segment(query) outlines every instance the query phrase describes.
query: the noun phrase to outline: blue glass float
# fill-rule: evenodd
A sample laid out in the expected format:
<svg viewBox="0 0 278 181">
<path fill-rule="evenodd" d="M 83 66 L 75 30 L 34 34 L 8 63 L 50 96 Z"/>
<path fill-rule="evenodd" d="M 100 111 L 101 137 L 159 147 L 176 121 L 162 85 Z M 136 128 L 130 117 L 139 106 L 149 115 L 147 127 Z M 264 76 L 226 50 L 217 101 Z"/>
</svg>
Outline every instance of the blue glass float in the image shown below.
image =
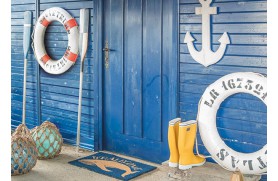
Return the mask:
<svg viewBox="0 0 278 181">
<path fill-rule="evenodd" d="M 38 159 L 49 159 L 58 156 L 61 151 L 62 143 L 63 145 L 63 140 L 61 135 L 57 127 L 52 123 L 48 121 L 45 121 L 45 122 L 31 130 L 32 137 L 35 142 L 37 150 L 38 150 Z"/>
<path fill-rule="evenodd" d="M 12 135 L 11 142 L 11 175 L 18 175 L 27 173 L 36 165 L 38 153 L 36 147 L 35 142 L 34 142 L 28 129 L 24 124 L 22 124 L 18 126 L 18 127 Z"/>
</svg>

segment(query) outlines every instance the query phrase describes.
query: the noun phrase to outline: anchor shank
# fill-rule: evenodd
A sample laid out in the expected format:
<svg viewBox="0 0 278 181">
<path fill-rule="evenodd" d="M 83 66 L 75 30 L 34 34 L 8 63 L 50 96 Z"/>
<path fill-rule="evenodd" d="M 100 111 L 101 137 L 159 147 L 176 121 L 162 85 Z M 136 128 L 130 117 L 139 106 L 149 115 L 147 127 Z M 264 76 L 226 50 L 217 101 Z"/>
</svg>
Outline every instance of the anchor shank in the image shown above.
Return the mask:
<svg viewBox="0 0 278 181">
<path fill-rule="evenodd" d="M 202 24 L 202 48 L 206 53 L 209 50 L 211 50 L 211 36 L 210 32 L 211 34 L 210 25 L 210 16 L 208 13 L 207 15 L 203 15 L 202 18 L 202 22 L 207 22 Z"/>
<path fill-rule="evenodd" d="M 210 7 L 209 4 L 203 4 L 203 6 L 201 7 L 196 8 L 195 13 L 198 15 L 202 15 L 202 50 L 205 52 L 211 51 L 211 27 L 210 29 L 211 20 L 210 15 L 213 14 L 217 14 L 217 7 Z"/>
</svg>

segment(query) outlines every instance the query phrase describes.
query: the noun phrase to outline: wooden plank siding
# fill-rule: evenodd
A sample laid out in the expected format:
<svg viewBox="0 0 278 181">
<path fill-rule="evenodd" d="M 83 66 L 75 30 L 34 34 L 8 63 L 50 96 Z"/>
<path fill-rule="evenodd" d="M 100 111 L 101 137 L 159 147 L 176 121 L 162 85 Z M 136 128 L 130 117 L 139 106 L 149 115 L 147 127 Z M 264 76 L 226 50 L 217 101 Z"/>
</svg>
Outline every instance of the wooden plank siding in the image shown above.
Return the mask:
<svg viewBox="0 0 278 181">
<path fill-rule="evenodd" d="M 80 57 L 75 64 L 66 73 L 59 75 L 53 75 L 46 73 L 42 68 L 40 73 L 41 87 L 41 103 L 42 121 L 49 120 L 55 124 L 60 130 L 65 142 L 75 145 L 77 124 L 78 97 L 79 83 Z M 77 1 L 69 0 L 58 1 L 53 0 L 40 0 L 40 14 L 46 9 L 52 7 L 61 7 L 68 11 L 76 20 L 79 24 L 79 13 L 81 8 L 90 8 L 91 11 L 89 43 L 87 55 L 85 62 L 82 105 L 81 134 L 81 147 L 93 150 L 95 144 L 94 140 L 95 134 L 94 121 L 95 123 L 94 115 L 93 62 L 93 0 L 88 0 Z M 24 11 L 31 10 L 33 13 L 33 25 L 35 25 L 35 0 L 12 0 L 11 11 L 12 11 L 11 30 L 12 28 L 11 36 L 12 52 L 11 59 L 12 73 L 11 77 L 12 81 L 11 95 L 12 103 L 12 113 L 11 117 L 12 123 L 12 127 L 14 128 L 21 123 L 22 116 L 23 70 L 24 65 L 23 60 L 23 15 Z M 37 62 L 31 49 L 28 61 L 27 74 L 26 124 L 30 129 L 38 125 L 37 117 L 36 92 L 36 68 Z M 53 22 L 46 31 L 45 40 L 47 51 L 53 59 L 59 59 L 64 53 L 67 46 L 68 40 L 67 34 L 62 25 L 57 22 Z"/>
<path fill-rule="evenodd" d="M 193 60 L 188 50 L 187 46 L 183 41 L 186 32 L 189 30 L 196 40 L 195 43 L 197 49 L 201 50 L 202 44 L 201 29 L 202 27 L 201 16 L 195 14 L 195 7 L 200 7 L 199 0 L 180 0 L 179 16 L 180 20 L 180 43 L 179 100 L 179 108 L 180 116 L 185 120 L 196 119 L 198 108 L 198 103 L 206 87 L 224 75 L 235 72 L 247 72 L 249 71 L 261 73 L 267 75 L 267 27 L 267 11 L 266 7 L 267 1 L 263 0 L 256 1 L 236 0 L 216 0 L 210 5 L 218 7 L 218 14 L 211 17 L 212 47 L 213 51 L 217 50 L 219 46 L 218 40 L 224 31 L 228 32 L 231 42 L 228 46 L 224 57 L 217 63 L 208 67 L 207 68 Z M 263 147 L 267 142 L 266 115 L 267 109 L 265 105 L 258 99 L 254 96 L 240 93 L 227 98 L 221 105 L 217 115 L 217 127 L 220 135 L 227 145 L 238 151 L 247 153 L 256 151 Z M 197 135 L 199 150 L 202 154 L 209 155 L 202 142 L 199 134 Z M 266 180 L 265 175 L 261 180 Z M 213 161 L 211 158 L 207 160 Z"/>
<path fill-rule="evenodd" d="M 200 6 L 199 0 L 179 0 L 179 7 L 179 56 L 179 115 L 185 120 L 197 119 L 198 103 L 207 86 L 226 74 L 243 71 L 249 71 L 267 74 L 267 19 L 267 0 L 215 0 L 212 6 L 218 7 L 218 14 L 212 16 L 212 48 L 215 52 L 219 46 L 218 40 L 223 32 L 227 31 L 231 41 L 223 58 L 217 63 L 206 68 L 192 59 L 188 51 L 187 46 L 183 41 L 186 32 L 190 31 L 196 40 L 195 45 L 198 50 L 202 48 L 201 25 L 201 15 L 195 15 L 195 8 Z M 228 98 L 222 103 L 217 115 L 217 125 L 219 133 L 227 145 L 240 152 L 254 152 L 266 144 L 266 116 L 267 108 L 261 101 L 251 95 L 243 94 L 237 94 Z M 58 126 L 66 143 L 75 144 L 76 135 L 79 77 L 80 59 L 78 58 L 76 64 L 65 73 L 61 75 L 52 75 L 45 73 L 41 68 L 41 103 L 42 121 L 49 120 Z M 91 8 L 91 21 L 88 52 L 85 62 L 83 93 L 81 136 L 81 143 L 82 147 L 93 150 L 95 149 L 94 145 L 98 142 L 95 131 L 97 123 L 94 113 L 96 108 L 94 98 L 96 97 L 94 89 L 96 87 L 95 83 L 93 51 L 94 47 L 93 32 L 93 13 L 94 9 L 92 0 L 60 0 L 40 0 L 41 11 L 51 7 L 60 7 L 66 9 L 79 23 L 79 8 Z M 12 58 L 11 63 L 12 68 L 11 83 L 12 114 L 11 118 L 13 129 L 21 123 L 22 108 L 23 66 L 23 49 L 22 45 L 23 33 L 23 13 L 27 10 L 33 11 L 33 24 L 35 24 L 35 0 L 12 0 L 11 15 Z M 28 61 L 26 119 L 26 123 L 29 129 L 37 126 L 36 83 L 36 68 L 37 62 L 31 49 Z M 45 40 L 48 53 L 54 58 L 58 58 L 63 55 L 67 44 L 67 35 L 63 27 L 58 23 L 52 23 L 47 30 Z M 203 154 L 209 155 L 198 134 L 199 151 Z"/>
</svg>

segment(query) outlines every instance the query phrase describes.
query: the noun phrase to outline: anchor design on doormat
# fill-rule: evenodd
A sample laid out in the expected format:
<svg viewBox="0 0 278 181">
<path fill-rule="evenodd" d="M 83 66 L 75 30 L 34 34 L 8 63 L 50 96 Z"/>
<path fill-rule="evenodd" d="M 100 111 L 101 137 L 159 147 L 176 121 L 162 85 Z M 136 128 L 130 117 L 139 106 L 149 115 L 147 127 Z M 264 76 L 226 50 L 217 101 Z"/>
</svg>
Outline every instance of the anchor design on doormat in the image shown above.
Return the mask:
<svg viewBox="0 0 278 181">
<path fill-rule="evenodd" d="M 194 42 L 195 40 L 191 35 L 190 31 L 187 31 L 187 32 L 184 39 L 184 43 L 186 43 L 188 47 L 189 51 L 189 52 L 193 58 L 195 60 L 200 63 L 206 67 L 215 63 L 219 61 L 223 56 L 225 52 L 227 44 L 230 44 L 230 40 L 228 35 L 225 31 L 219 40 L 217 40 L 221 43 L 217 51 L 213 52 L 211 49 L 211 45 L 210 20 L 210 15 L 213 14 L 217 14 L 217 7 L 210 7 L 212 0 L 199 0 L 200 4 L 201 3 L 202 7 L 196 7 L 195 12 L 195 14 L 200 15 L 202 15 L 202 49 L 201 51 L 197 51 L 194 46 Z"/>
</svg>

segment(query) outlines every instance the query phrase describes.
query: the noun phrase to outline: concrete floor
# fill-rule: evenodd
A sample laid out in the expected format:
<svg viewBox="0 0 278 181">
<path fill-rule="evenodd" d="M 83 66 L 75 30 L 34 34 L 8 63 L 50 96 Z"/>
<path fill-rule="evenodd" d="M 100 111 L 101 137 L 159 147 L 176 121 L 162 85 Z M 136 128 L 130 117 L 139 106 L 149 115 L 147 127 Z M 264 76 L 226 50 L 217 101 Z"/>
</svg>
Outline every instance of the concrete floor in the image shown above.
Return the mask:
<svg viewBox="0 0 278 181">
<path fill-rule="evenodd" d="M 38 160 L 36 165 L 29 173 L 22 175 L 16 176 L 12 176 L 12 181 L 90 181 L 88 180 L 97 181 L 112 181 L 116 179 L 81 168 L 68 164 L 68 162 L 79 158 L 93 154 L 94 153 L 89 151 L 83 150 L 82 154 L 75 151 L 75 147 L 64 145 L 62 149 L 61 154 L 57 157 L 53 159 L 47 160 Z M 120 155 L 131 160 L 139 161 L 145 163 L 158 167 L 157 169 L 150 172 L 142 175 L 133 179 L 135 181 L 165 181 L 173 180 L 208 181 L 221 181 L 230 180 L 231 175 L 232 173 L 223 169 L 218 164 L 207 163 L 203 166 L 194 168 L 187 172 L 183 173 L 179 172 L 180 173 L 174 176 L 177 178 L 168 178 L 169 168 L 166 164 L 160 165 L 124 156 Z M 245 177 L 245 181 L 258 181 L 260 177 Z M 186 174 L 190 175 L 192 176 L 186 176 Z"/>
</svg>

